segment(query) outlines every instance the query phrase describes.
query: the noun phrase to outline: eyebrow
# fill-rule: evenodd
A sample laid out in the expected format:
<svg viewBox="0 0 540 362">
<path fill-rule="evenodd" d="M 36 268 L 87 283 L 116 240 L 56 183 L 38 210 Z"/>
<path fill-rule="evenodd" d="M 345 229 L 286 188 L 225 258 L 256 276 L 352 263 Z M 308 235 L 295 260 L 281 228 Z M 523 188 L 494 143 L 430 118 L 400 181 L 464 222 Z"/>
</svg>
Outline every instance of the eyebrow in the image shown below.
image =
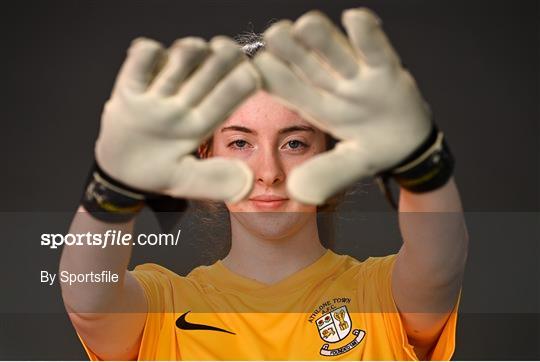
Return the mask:
<svg viewBox="0 0 540 362">
<path fill-rule="evenodd" d="M 313 127 L 307 126 L 296 125 L 294 126 L 289 127 L 279 130 L 278 134 L 284 134 L 299 131 L 303 131 L 308 132 L 315 133 L 315 129 Z"/>
<path fill-rule="evenodd" d="M 278 133 L 281 134 L 285 134 L 298 131 L 303 131 L 308 132 L 315 133 L 315 129 L 313 127 L 300 125 L 294 125 L 296 126 L 287 127 L 279 130 Z M 231 131 L 237 131 L 250 134 L 257 134 L 257 132 L 249 128 L 243 126 L 233 125 L 231 126 L 223 127 L 220 132 Z"/>
<path fill-rule="evenodd" d="M 231 126 L 223 127 L 220 132 L 231 131 L 238 131 L 251 134 L 256 134 L 256 132 L 246 127 L 234 125 Z"/>
</svg>

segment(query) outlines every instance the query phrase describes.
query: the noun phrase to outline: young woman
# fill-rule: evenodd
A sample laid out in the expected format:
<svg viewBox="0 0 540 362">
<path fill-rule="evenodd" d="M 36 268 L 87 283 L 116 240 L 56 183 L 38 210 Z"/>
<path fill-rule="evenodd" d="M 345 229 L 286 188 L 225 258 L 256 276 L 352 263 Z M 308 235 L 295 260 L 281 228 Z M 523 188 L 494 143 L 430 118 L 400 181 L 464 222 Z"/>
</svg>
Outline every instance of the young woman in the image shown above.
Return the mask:
<svg viewBox="0 0 540 362">
<path fill-rule="evenodd" d="M 322 14 L 308 13 L 295 23 L 279 22 L 265 33 L 266 48 L 252 61 L 245 59 L 237 45 L 221 37 L 208 43 L 194 38 L 181 39 L 166 53 L 160 45 L 144 38 L 133 43 L 105 109 L 96 150 L 97 167 L 70 231 L 77 233 L 103 233 L 111 228 L 132 233 L 134 215 L 156 194 L 225 200 L 231 223 L 231 250 L 225 258 L 210 266 L 200 266 L 184 277 L 152 263 L 126 271 L 132 245 L 117 245 L 103 249 L 89 246 L 65 246 L 59 269 L 77 273 L 107 270 L 119 276 L 118 283 L 94 283 L 64 284 L 62 290 L 67 311 L 91 359 L 192 360 L 225 360 L 238 359 L 306 360 L 321 359 L 368 360 L 449 359 L 453 352 L 457 304 L 467 249 L 467 239 L 458 192 L 451 176 L 451 159 L 410 77 L 399 64 L 373 14 L 363 8 L 344 12 L 344 22 L 349 38 L 344 38 Z M 355 179 L 384 171 L 400 182 L 400 227 L 404 243 L 398 254 L 360 262 L 322 247 L 317 226 L 317 206 Z M 340 141 L 334 149 L 328 150 L 328 133 Z M 189 154 L 198 148 L 204 161 L 197 160 Z"/>
</svg>

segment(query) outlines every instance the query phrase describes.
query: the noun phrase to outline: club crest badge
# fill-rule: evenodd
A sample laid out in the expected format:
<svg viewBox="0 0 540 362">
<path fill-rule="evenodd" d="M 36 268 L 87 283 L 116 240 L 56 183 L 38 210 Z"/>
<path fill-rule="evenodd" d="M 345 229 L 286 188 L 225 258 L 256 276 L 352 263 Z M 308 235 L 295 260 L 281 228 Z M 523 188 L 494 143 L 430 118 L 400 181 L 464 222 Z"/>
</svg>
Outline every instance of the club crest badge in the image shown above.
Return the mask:
<svg viewBox="0 0 540 362">
<path fill-rule="evenodd" d="M 357 329 L 352 330 L 352 323 L 346 305 L 324 314 L 315 321 L 320 336 L 323 341 L 328 342 L 321 347 L 320 354 L 324 356 L 334 356 L 342 354 L 349 351 L 361 342 L 365 335 L 365 331 Z M 351 331 L 355 338 L 352 341 L 341 347 L 334 349 L 330 349 L 329 343 L 336 343 L 342 341 L 348 337 Z"/>
</svg>

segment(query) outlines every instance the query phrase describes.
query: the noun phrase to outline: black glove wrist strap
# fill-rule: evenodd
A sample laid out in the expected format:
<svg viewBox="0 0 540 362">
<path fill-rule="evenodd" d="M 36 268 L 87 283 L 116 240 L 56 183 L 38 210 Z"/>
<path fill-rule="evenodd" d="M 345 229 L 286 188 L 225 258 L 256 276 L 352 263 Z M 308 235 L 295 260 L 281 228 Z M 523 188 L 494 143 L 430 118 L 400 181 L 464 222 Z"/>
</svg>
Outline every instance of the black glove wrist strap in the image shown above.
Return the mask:
<svg viewBox="0 0 540 362">
<path fill-rule="evenodd" d="M 435 142 L 417 159 L 405 165 L 392 170 L 390 175 L 400 186 L 409 191 L 416 193 L 421 193 L 435 190 L 443 186 L 449 180 L 453 173 L 455 161 L 445 140 L 442 132 L 438 131 Z"/>
<path fill-rule="evenodd" d="M 100 169 L 96 162 L 94 164 L 81 202 L 85 210 L 98 220 L 110 223 L 124 223 L 133 219 L 145 205 L 145 201 L 148 194 L 132 188 L 113 179 Z"/>
<path fill-rule="evenodd" d="M 177 225 L 182 213 L 188 208 L 188 204 L 187 200 L 160 194 L 146 192 L 131 187 L 114 179 L 101 169 L 95 161 L 88 178 L 84 194 L 82 198 L 81 203 L 85 210 L 98 220 L 109 223 L 124 223 L 134 219 L 143 208 L 147 206 L 153 211 L 162 230 L 166 232 L 170 231 Z"/>
<path fill-rule="evenodd" d="M 378 181 L 384 193 L 396 210 L 397 208 L 396 202 L 394 201 L 388 186 L 388 181 L 391 177 L 403 188 L 414 193 L 422 193 L 432 191 L 441 187 L 448 182 L 453 173 L 455 161 L 445 140 L 443 133 L 434 125 L 430 134 L 426 140 L 408 157 L 401 163 L 389 170 L 380 173 Z"/>
</svg>

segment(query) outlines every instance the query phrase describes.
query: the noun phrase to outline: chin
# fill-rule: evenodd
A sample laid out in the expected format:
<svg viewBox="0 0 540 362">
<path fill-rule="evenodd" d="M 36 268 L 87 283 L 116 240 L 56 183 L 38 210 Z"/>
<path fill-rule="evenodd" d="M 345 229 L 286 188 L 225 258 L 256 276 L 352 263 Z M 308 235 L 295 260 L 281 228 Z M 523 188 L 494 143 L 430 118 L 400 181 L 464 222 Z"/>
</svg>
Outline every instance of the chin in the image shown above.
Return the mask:
<svg viewBox="0 0 540 362">
<path fill-rule="evenodd" d="M 248 231 L 252 234 L 263 239 L 270 240 L 282 240 L 294 234 L 299 230 L 306 225 L 308 221 L 316 215 L 312 212 L 231 212 L 232 218 Z"/>
<path fill-rule="evenodd" d="M 267 204 L 255 201 L 245 200 L 235 204 L 226 204 L 229 210 L 233 219 L 252 234 L 267 240 L 275 240 L 284 239 L 293 234 L 306 225 L 307 222 L 316 216 L 316 206 L 306 205 L 290 200 L 283 202 Z"/>
</svg>

